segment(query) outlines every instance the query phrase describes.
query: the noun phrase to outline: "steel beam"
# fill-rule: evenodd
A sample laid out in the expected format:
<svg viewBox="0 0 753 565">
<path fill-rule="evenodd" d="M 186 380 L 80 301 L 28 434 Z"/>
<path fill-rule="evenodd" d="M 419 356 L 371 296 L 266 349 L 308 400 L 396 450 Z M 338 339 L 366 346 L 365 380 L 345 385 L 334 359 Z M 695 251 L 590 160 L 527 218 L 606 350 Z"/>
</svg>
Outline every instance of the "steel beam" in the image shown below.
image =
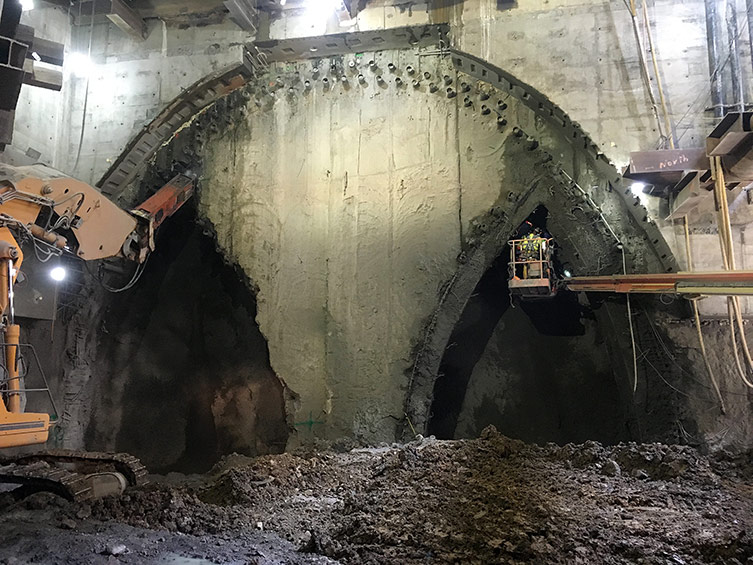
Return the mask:
<svg viewBox="0 0 753 565">
<path fill-rule="evenodd" d="M 25 73 L 23 80 L 24 84 L 56 91 L 62 90 L 63 78 L 63 74 L 61 70 L 48 68 L 42 66 L 33 61 L 27 59 L 24 66 Z"/>
<path fill-rule="evenodd" d="M 689 172 L 675 187 L 675 191 L 679 189 L 671 203 L 671 208 L 670 213 L 665 220 L 669 221 L 679 219 L 687 215 L 703 201 L 712 194 L 712 190 L 708 187 L 708 183 L 702 181 L 702 174 L 697 171 Z"/>
<path fill-rule="evenodd" d="M 97 184 L 103 193 L 112 199 L 117 198 L 164 143 L 187 122 L 217 100 L 244 86 L 256 73 L 256 65 L 248 51 L 244 50 L 242 63 L 208 75 L 187 89 L 175 99 L 151 122 L 146 126 L 132 139 L 118 158 Z"/>
<path fill-rule="evenodd" d="M 669 185 L 679 183 L 687 171 L 704 171 L 710 169 L 709 159 L 704 148 L 692 148 L 688 149 L 681 149 L 646 151 L 631 152 L 628 170 L 624 176 L 628 178 L 642 181 L 653 184 Z"/>
<path fill-rule="evenodd" d="M 258 13 L 255 0 L 225 0 L 224 5 L 228 10 L 230 14 L 230 19 L 238 25 L 242 29 L 253 35 L 257 33 L 257 19 Z"/>
<path fill-rule="evenodd" d="M 10 110 L 0 109 L 0 152 L 4 149 L 5 145 L 9 145 L 12 140 L 15 110 Z"/>
<path fill-rule="evenodd" d="M 653 293 L 687 295 L 753 295 L 753 271 L 721 271 L 717 272 L 690 272 L 626 275 L 582 277 L 576 277 L 565 280 L 566 289 L 579 292 L 647 293 Z"/>
<path fill-rule="evenodd" d="M 35 58 L 34 53 L 39 57 L 39 61 L 57 66 L 62 66 L 64 62 L 64 46 L 63 44 L 40 38 L 35 37 L 27 54 L 27 58 Z"/>
<path fill-rule="evenodd" d="M 439 48 L 447 44 L 448 26 L 444 24 L 415 26 L 351 33 L 341 33 L 322 36 L 277 40 L 259 41 L 254 44 L 269 62 L 288 61 L 326 57 L 345 54 L 421 47 L 430 47 Z"/>
<path fill-rule="evenodd" d="M 727 114 L 708 136 L 706 142 L 706 151 L 709 156 L 722 156 L 733 151 L 737 145 L 743 142 L 746 138 L 750 137 L 753 130 L 752 120 L 753 116 L 753 112 L 743 112 L 741 113 L 731 113 Z"/>
<path fill-rule="evenodd" d="M 111 0 L 111 11 L 107 14 L 107 18 L 119 28 L 128 34 L 142 40 L 146 39 L 147 35 L 147 28 L 145 22 L 136 11 L 131 8 L 122 0 Z"/>
<path fill-rule="evenodd" d="M 76 25 L 89 25 L 93 21 L 105 21 L 105 17 L 126 33 L 142 40 L 146 38 L 147 34 L 147 29 L 145 21 L 141 17 L 130 5 L 123 0 L 84 0 L 77 11 L 80 15 L 76 20 Z"/>
</svg>

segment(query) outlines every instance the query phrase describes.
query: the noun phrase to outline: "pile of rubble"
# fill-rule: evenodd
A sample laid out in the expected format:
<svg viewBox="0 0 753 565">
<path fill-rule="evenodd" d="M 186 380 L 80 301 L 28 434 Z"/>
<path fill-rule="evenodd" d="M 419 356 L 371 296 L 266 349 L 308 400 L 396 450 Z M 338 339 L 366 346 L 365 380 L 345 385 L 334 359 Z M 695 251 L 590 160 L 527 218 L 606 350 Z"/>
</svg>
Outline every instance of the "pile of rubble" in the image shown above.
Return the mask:
<svg viewBox="0 0 753 565">
<path fill-rule="evenodd" d="M 261 532 L 277 535 L 300 555 L 323 556 L 344 563 L 401 563 L 453 562 L 472 563 L 753 563 L 753 490 L 746 485 L 752 467 L 748 457 L 706 457 L 691 448 L 658 444 L 605 446 L 596 444 L 532 446 L 504 437 L 489 427 L 478 440 L 442 441 L 421 438 L 412 443 L 336 453 L 331 451 L 288 454 L 251 459 L 240 456 L 225 457 L 207 477 L 158 482 L 117 499 L 102 500 L 89 506 L 61 505 L 56 517 L 78 523 L 122 524 L 148 531 L 222 537 L 233 544 Z"/>
</svg>

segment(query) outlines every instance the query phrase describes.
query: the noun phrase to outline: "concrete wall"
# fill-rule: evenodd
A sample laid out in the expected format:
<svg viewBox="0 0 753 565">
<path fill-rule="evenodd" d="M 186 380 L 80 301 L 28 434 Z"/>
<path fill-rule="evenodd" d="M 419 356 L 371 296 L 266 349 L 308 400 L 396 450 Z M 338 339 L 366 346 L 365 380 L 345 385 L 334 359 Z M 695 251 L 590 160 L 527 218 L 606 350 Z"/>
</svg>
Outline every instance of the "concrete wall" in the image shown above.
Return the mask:
<svg viewBox="0 0 753 565">
<path fill-rule="evenodd" d="M 210 137 L 206 147 L 200 197 L 201 211 L 214 224 L 221 248 L 240 265 L 258 287 L 258 322 L 269 343 L 271 366 L 298 399 L 290 408 L 294 423 L 315 422 L 315 426 L 301 427 L 295 441 L 354 434 L 369 443 L 394 438 L 408 396 L 414 393 L 422 404 L 431 396 L 432 383 L 413 384 L 410 374 L 417 346 L 448 282 L 467 270 L 483 275 L 485 261 L 493 261 L 517 225 L 540 203 L 549 202 L 566 258 L 581 272 L 612 272 L 622 263 L 613 238 L 599 221 L 583 221 L 591 213 L 579 190 L 556 179 L 555 169 L 562 165 L 608 213 L 627 247 L 629 269 L 654 270 L 663 268 L 651 241 L 626 208 L 631 205 L 598 174 L 592 159 L 516 99 L 508 96 L 501 126 L 495 113 L 483 113 L 479 96 L 487 91 L 494 106 L 504 95 L 451 68 L 448 59 L 403 51 L 369 54 L 357 60 L 357 69 L 327 73 L 330 87 L 312 76 L 312 62 L 280 65 L 269 71 L 287 86 L 275 92 L 257 85 L 250 95 L 247 118 L 231 120 L 235 126 Z M 429 92 L 427 80 L 414 89 L 405 70 L 409 65 L 434 77 L 451 76 L 460 96 Z M 348 69 L 349 57 L 323 61 L 320 68 Z M 477 282 L 470 276 L 466 286 L 451 289 L 461 303 Z M 366 62 L 374 57 L 382 71 L 371 72 Z M 415 426 L 425 426 L 426 413 L 416 414 Z M 354 78 L 359 71 L 368 77 L 362 86 Z M 305 79 L 314 81 L 310 92 L 302 87 Z M 398 68 L 394 74 L 386 70 L 390 61 Z"/>
<path fill-rule="evenodd" d="M 25 164 L 38 161 L 51 165 L 57 162 L 58 146 L 62 123 L 65 119 L 67 106 L 65 93 L 23 85 L 17 106 L 12 143 L 2 155 L 2 159 L 13 164 Z M 67 11 L 57 7 L 41 7 L 23 13 L 21 23 L 35 28 L 35 36 L 69 46 L 71 41 L 71 36 Z M 41 154 L 36 160 L 25 155 L 29 149 Z"/>
<path fill-rule="evenodd" d="M 628 10 L 623 2 L 611 0 L 528 0 L 510 8 L 499 8 L 497 0 L 467 0 L 463 2 L 414 3 L 382 6 L 370 5 L 357 16 L 357 25 L 352 28 L 360 31 L 447 21 L 452 24 L 452 45 L 505 69 L 548 96 L 584 128 L 604 151 L 618 164 L 626 165 L 630 151 L 654 148 L 660 138 L 641 74 L 638 51 Z M 682 147 L 700 146 L 713 120 L 703 113 L 710 99 L 703 0 L 657 0 L 649 2 L 654 44 L 673 123 Z M 319 17 L 304 9 L 290 9 L 270 25 L 270 35 L 276 39 L 308 36 L 342 31 L 331 18 Z M 649 66 L 651 62 L 645 33 L 642 37 Z M 740 3 L 740 23 L 744 21 L 744 6 Z"/>
<path fill-rule="evenodd" d="M 578 122 L 617 164 L 626 164 L 629 151 L 654 147 L 659 137 L 640 72 L 638 53 L 627 9 L 623 3 L 609 0 L 532 0 L 507 9 L 498 9 L 496 0 L 469 0 L 444 7 L 439 4 L 372 5 L 359 13 L 354 31 L 445 21 L 452 23 L 453 45 L 505 69 L 548 96 Z M 85 180 L 97 177 L 120 151 L 132 134 L 184 87 L 221 65 L 237 60 L 241 44 L 251 39 L 229 22 L 185 29 L 163 26 L 161 21 L 149 20 L 149 38 L 144 42 L 136 42 L 109 23 L 94 26 L 92 57 L 95 64 L 90 80 L 89 129 L 86 133 L 77 175 Z M 712 121 L 703 111 L 708 102 L 708 77 L 703 0 L 655 0 L 650 7 L 656 51 L 680 146 L 699 146 Z M 19 118 L 20 150 L 33 140 L 49 161 L 70 173 L 77 150 L 86 81 L 68 75 L 63 95 L 47 94 L 60 110 L 61 116 L 55 115 L 57 148 L 36 133 L 42 124 L 49 131 L 48 111 L 38 112 L 40 94 L 26 94 L 22 107 L 35 108 Z M 291 9 L 270 23 L 270 37 L 280 39 L 343 31 L 332 18 L 314 14 L 308 9 Z M 65 36 L 65 12 L 57 7 L 29 11 L 24 18 L 44 30 L 55 29 L 50 38 Z M 74 28 L 71 51 L 87 51 L 89 27 Z"/>
<path fill-rule="evenodd" d="M 496 0 L 468 0 L 443 7 L 442 3 L 393 6 L 369 6 L 358 15 L 356 29 L 367 30 L 444 21 L 452 22 L 452 45 L 505 69 L 548 96 L 584 128 L 604 152 L 620 167 L 626 166 L 631 151 L 653 149 L 662 142 L 642 75 L 638 49 L 626 3 L 617 1 L 539 0 L 518 3 L 514 8 L 499 9 Z M 678 147 L 700 147 L 715 123 L 713 115 L 706 110 L 710 105 L 704 0 L 656 0 L 649 3 L 653 42 Z M 690 219 L 692 226 L 691 244 L 697 269 L 716 270 L 721 269 L 721 258 L 715 237 L 705 236 L 714 227 L 713 199 L 709 198 Z M 279 39 L 340 31 L 334 23 L 299 9 L 287 11 L 271 25 L 271 35 Z M 665 222 L 659 199 L 646 196 L 641 198 L 659 224 L 675 255 L 684 262 L 685 246 L 682 226 Z M 751 97 L 750 51 L 743 2 L 738 3 L 743 68 L 746 96 Z M 738 191 L 729 198 L 737 201 L 732 221 L 745 226 L 751 222 L 751 207 Z M 725 299 L 706 299 L 701 305 L 702 315 L 712 317 L 726 315 Z M 644 54 L 653 74 L 647 36 L 640 17 Z M 726 90 L 730 88 L 727 64 L 722 67 L 721 79 Z M 746 315 L 751 315 L 745 300 Z"/>
<path fill-rule="evenodd" d="M 231 23 L 181 29 L 164 26 L 160 21 L 149 22 L 149 34 L 145 42 L 136 42 L 109 23 L 96 25 L 94 29 L 92 55 L 93 67 L 88 85 L 89 89 L 85 130 L 78 167 L 74 168 L 80 137 L 82 116 L 86 94 L 86 78 L 72 78 L 69 83 L 70 107 L 60 137 L 60 166 L 66 171 L 87 182 L 96 183 L 133 135 L 154 117 L 161 109 L 184 89 L 206 75 L 227 65 L 240 62 L 245 34 Z M 88 37 L 88 27 L 77 28 L 77 45 L 82 48 Z"/>
<path fill-rule="evenodd" d="M 24 86 L 15 125 L 14 142 L 5 157 L 18 159 L 30 146 L 43 154 L 40 160 L 89 183 L 96 183 L 132 137 L 185 88 L 215 70 L 240 62 L 243 45 L 248 36 L 229 21 L 198 27 L 172 27 L 158 20 L 148 20 L 148 38 L 144 41 L 136 41 L 109 22 L 69 29 L 67 12 L 59 8 L 39 8 L 26 13 L 24 22 L 35 26 L 40 36 L 66 43 L 68 53 L 88 54 L 90 30 L 92 34 L 91 65 L 88 78 L 70 62 L 65 65 L 63 90 L 57 93 Z M 85 107 L 86 112 L 83 138 L 81 133 Z"/>
<path fill-rule="evenodd" d="M 406 397 L 430 402 L 434 374 L 411 374 L 426 331 L 444 310 L 459 310 L 511 231 L 539 202 L 551 202 L 559 218 L 565 256 L 582 274 L 615 273 L 622 267 L 611 237 L 575 187 L 563 181 L 551 168 L 564 167 L 603 210 L 627 247 L 628 269 L 645 273 L 663 268 L 643 220 L 634 220 L 622 198 L 584 152 L 565 143 L 551 125 L 510 97 L 501 129 L 492 116 L 481 115 L 476 82 L 461 74 L 453 86 L 470 81 L 474 99 L 466 108 L 462 95 L 449 100 L 442 92 L 429 97 L 426 83 L 414 91 L 403 69 L 409 64 L 436 77 L 456 74 L 447 60 L 405 51 L 364 55 L 377 58 L 387 83 L 380 85 L 368 70 L 368 86 L 360 87 L 351 74 L 347 86 L 337 82 L 327 91 L 317 78 L 312 92 L 305 93 L 299 80 L 310 76 L 311 62 L 277 66 L 265 80 L 280 74 L 287 87 L 277 92 L 250 89 L 249 116 L 224 128 L 207 144 L 200 200 L 201 212 L 215 225 L 219 243 L 230 260 L 237 262 L 258 287 L 258 322 L 269 344 L 271 368 L 288 386 L 288 421 L 299 430 L 292 442 L 352 435 L 369 442 L 393 439 L 407 408 L 424 426 L 428 407 L 406 406 Z M 618 164 L 624 164 L 630 151 L 656 146 L 658 134 L 640 75 L 636 46 L 624 4 L 616 1 L 534 0 L 503 11 L 491 0 L 472 0 L 445 6 L 372 6 L 358 16 L 360 30 L 449 20 L 456 46 L 502 67 L 550 97 L 586 129 L 604 152 Z M 107 23 L 93 27 L 94 71 L 91 80 L 69 77 L 55 148 L 54 165 L 94 183 L 134 133 L 185 86 L 223 64 L 237 60 L 245 35 L 229 24 L 179 30 L 150 21 L 148 41 L 137 44 Z M 703 112 L 708 85 L 702 0 L 652 3 L 657 53 L 682 146 L 700 145 L 711 121 Z M 340 31 L 330 20 L 312 21 L 306 13 L 291 10 L 269 28 L 273 37 L 282 38 Z M 432 354 L 440 362 L 455 313 L 449 313 Z M 394 61 L 407 85 L 399 87 L 385 67 Z M 88 43 L 88 29 L 76 29 L 73 49 Z M 79 163 L 75 164 L 86 98 L 86 124 Z M 714 244 L 699 239 L 699 258 Z M 471 270 L 460 286 L 453 283 Z M 625 341 L 624 331 L 611 339 Z"/>
<path fill-rule="evenodd" d="M 294 420 L 327 422 L 314 432 L 335 437 L 351 432 L 366 439 L 394 437 L 395 418 L 400 418 L 410 346 L 434 304 L 438 286 L 453 269 L 460 249 L 460 173 L 457 114 L 440 95 L 433 98 L 377 85 L 372 75 L 368 88 L 360 88 L 352 75 L 353 87 L 324 92 L 319 82 L 312 93 L 281 98 L 271 111 L 258 110 L 231 135 L 224 135 L 209 144 L 201 198 L 202 210 L 216 227 L 220 244 L 258 286 L 259 324 L 269 341 L 272 367 L 300 399 Z M 425 59 L 421 68 L 441 77 L 446 71 L 445 64 L 435 59 Z M 405 68 L 401 53 L 379 54 L 380 67 L 386 68 L 389 59 Z M 310 73 L 310 63 L 297 67 Z"/>
</svg>

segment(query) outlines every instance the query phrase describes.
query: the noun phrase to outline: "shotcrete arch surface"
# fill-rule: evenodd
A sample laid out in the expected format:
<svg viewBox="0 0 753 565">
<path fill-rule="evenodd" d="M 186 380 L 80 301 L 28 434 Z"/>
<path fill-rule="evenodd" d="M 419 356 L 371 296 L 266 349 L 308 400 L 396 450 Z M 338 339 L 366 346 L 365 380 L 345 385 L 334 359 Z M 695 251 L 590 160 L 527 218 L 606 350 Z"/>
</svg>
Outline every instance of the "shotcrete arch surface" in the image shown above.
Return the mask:
<svg viewBox="0 0 753 565">
<path fill-rule="evenodd" d="M 201 156 L 200 213 L 213 224 L 219 244 L 230 261 L 238 263 L 258 288 L 258 323 L 269 344 L 271 366 L 288 387 L 288 422 L 297 429 L 289 444 L 350 436 L 369 443 L 390 440 L 409 429 L 425 430 L 435 378 L 449 338 L 473 289 L 503 248 L 512 230 L 540 203 L 550 208 L 557 231 L 566 235 L 561 252 L 577 274 L 610 274 L 623 269 L 614 234 L 624 247 L 629 271 L 647 272 L 674 268 L 674 260 L 656 227 L 622 183 L 616 170 L 577 126 L 543 96 L 482 61 L 433 54 L 408 51 L 383 52 L 273 65 L 267 74 L 201 115 L 156 165 L 173 170 L 189 153 Z"/>
</svg>

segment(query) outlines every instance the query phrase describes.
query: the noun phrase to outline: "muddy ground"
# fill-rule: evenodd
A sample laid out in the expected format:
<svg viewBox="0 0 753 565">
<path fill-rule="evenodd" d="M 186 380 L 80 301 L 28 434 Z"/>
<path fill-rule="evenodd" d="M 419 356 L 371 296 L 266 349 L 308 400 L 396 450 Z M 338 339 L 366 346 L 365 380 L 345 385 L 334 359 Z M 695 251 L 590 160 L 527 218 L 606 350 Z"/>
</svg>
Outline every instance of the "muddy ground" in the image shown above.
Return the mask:
<svg viewBox="0 0 753 565">
<path fill-rule="evenodd" d="M 41 493 L 19 504 L 6 496 L 0 511 L 0 563 L 159 563 L 163 564 L 248 563 L 593 563 L 753 563 L 753 467 L 749 456 L 703 456 L 691 448 L 657 444 L 605 446 L 594 444 L 537 447 L 509 439 L 488 428 L 478 440 L 448 441 L 421 439 L 409 444 L 344 452 L 325 451 L 250 458 L 228 456 L 206 476 L 166 476 L 120 498 L 76 505 Z"/>
</svg>

